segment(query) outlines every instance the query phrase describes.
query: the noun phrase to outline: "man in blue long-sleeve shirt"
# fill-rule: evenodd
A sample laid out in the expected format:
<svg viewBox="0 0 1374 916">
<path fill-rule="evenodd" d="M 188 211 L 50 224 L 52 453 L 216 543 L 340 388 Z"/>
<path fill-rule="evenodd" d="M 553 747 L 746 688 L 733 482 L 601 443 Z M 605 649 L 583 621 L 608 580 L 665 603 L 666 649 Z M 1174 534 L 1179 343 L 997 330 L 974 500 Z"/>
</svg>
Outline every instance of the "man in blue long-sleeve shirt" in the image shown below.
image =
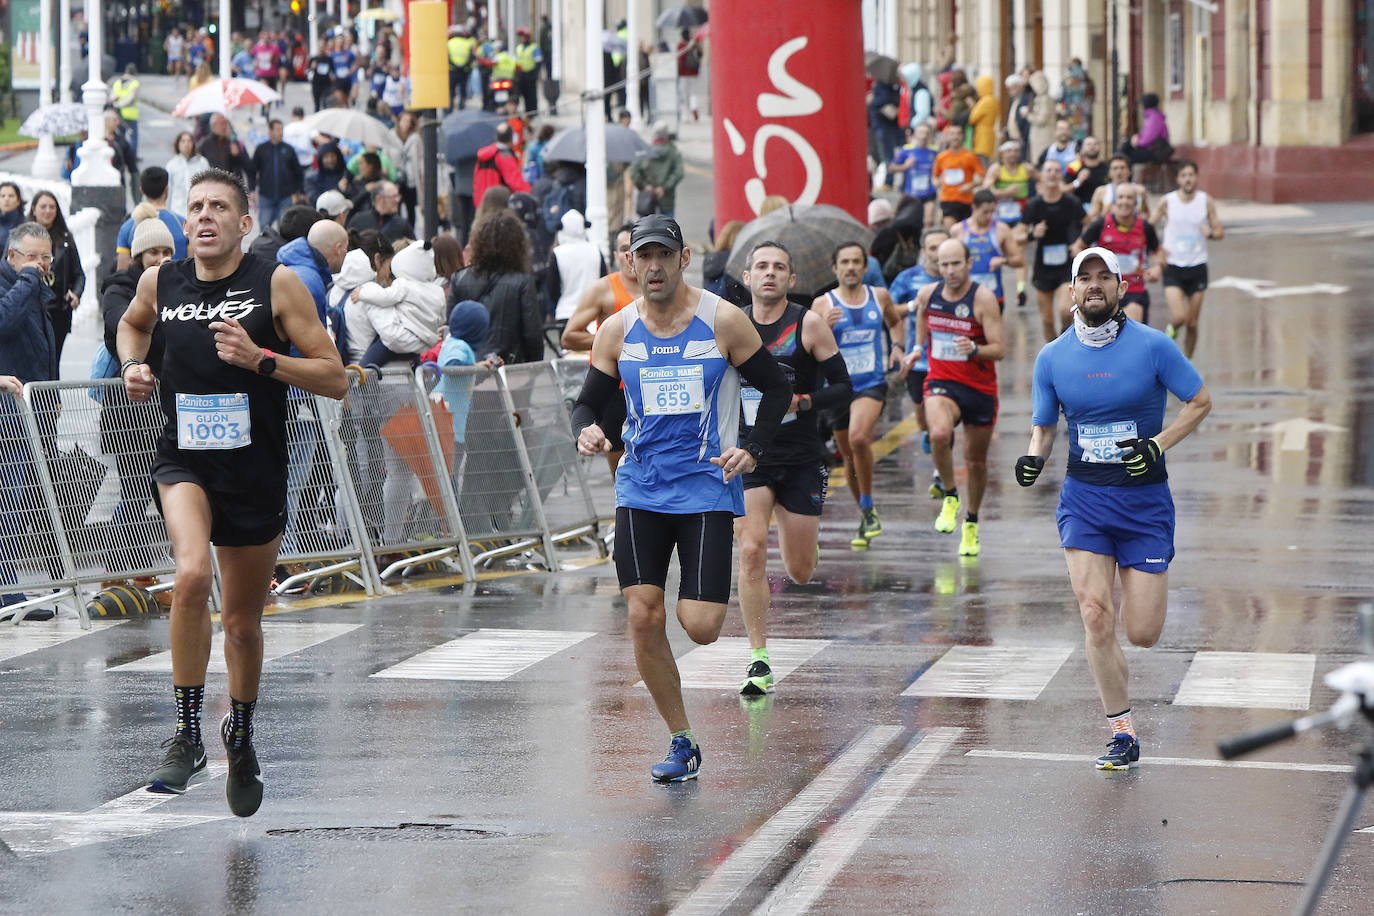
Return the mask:
<svg viewBox="0 0 1374 916">
<path fill-rule="evenodd" d="M 249 187 L 257 201 L 260 226 L 264 228 L 275 223 L 281 212 L 297 198 L 304 198 L 304 173 L 293 147 L 283 141 L 284 125 L 278 118 L 269 122 L 269 141 L 261 144 L 254 150 L 249 175 Z"/>
</svg>

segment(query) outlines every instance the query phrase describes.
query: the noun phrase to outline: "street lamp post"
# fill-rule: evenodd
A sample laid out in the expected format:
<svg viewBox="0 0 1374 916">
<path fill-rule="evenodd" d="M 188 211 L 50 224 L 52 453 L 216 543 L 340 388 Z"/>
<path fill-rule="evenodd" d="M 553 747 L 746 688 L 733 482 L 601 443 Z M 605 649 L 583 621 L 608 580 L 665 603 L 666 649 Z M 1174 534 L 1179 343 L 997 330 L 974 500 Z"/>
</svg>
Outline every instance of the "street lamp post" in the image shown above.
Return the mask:
<svg viewBox="0 0 1374 916">
<path fill-rule="evenodd" d="M 218 8 L 219 24 L 217 39 L 217 46 L 219 53 L 219 75 L 222 80 L 227 81 L 232 77 L 230 36 L 231 32 L 229 27 L 231 14 L 230 7 L 230 0 L 219 0 Z"/>
<path fill-rule="evenodd" d="M 88 112 L 88 135 L 80 149 L 80 163 L 72 174 L 71 214 L 89 207 L 99 210 L 95 230 L 95 251 L 81 253 L 88 268 L 93 264 L 97 265 L 95 280 L 97 285 L 114 271 L 115 262 L 107 253 L 114 251 L 118 229 L 125 217 L 126 197 L 120 174 L 112 165 L 113 151 L 104 138 L 104 107 L 109 94 L 101 78 L 103 52 L 102 29 L 103 23 L 102 0 L 86 0 L 89 72 L 88 79 L 82 86 L 83 103 Z"/>
<path fill-rule="evenodd" d="M 601 64 L 601 34 L 604 21 L 603 0 L 585 0 L 585 91 L 583 97 L 583 116 L 586 144 L 586 188 L 587 210 L 585 217 L 591 224 L 590 235 L 609 259 L 606 169 L 604 94 L 604 76 Z"/>
<path fill-rule="evenodd" d="M 103 14 L 100 0 L 88 0 L 87 11 L 89 77 L 82 87 L 84 104 L 88 113 L 88 136 L 80 148 L 80 165 L 72 172 L 72 185 L 77 186 L 116 186 L 120 184 L 120 174 L 112 167 L 113 151 L 104 138 L 104 109 L 108 96 L 107 86 L 101 80 L 101 63 L 103 55 Z"/>
<path fill-rule="evenodd" d="M 632 128 L 642 127 L 640 88 L 640 62 L 638 33 L 639 7 L 638 0 L 628 0 L 626 23 L 627 31 L 626 52 L 626 103 L 630 114 Z"/>
<path fill-rule="evenodd" d="M 50 0 L 40 0 L 40 25 L 38 54 L 39 60 L 39 76 L 38 103 L 40 108 L 52 103 L 52 63 L 51 59 L 52 41 L 52 6 Z M 54 147 L 53 138 L 49 133 L 40 136 L 32 167 L 34 176 L 51 180 L 60 176 L 60 167 Z"/>
<path fill-rule="evenodd" d="M 59 100 L 63 103 L 70 103 L 72 99 L 71 89 L 72 77 L 71 48 L 72 30 L 71 0 L 61 0 L 59 8 L 60 32 L 59 75 Z"/>
</svg>

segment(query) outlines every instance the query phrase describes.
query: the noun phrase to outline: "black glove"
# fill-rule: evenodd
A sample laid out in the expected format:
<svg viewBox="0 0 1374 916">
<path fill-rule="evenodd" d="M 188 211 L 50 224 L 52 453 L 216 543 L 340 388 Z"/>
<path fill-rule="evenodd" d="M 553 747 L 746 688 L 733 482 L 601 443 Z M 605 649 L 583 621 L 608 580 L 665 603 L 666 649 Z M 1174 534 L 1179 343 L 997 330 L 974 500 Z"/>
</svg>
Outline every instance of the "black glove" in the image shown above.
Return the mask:
<svg viewBox="0 0 1374 916">
<path fill-rule="evenodd" d="M 1023 487 L 1029 487 L 1034 484 L 1043 469 L 1045 462 L 1045 457 L 1026 455 L 1017 459 L 1015 466 L 1015 477 L 1018 484 Z"/>
<path fill-rule="evenodd" d="M 1138 477 L 1146 474 L 1155 467 L 1161 456 L 1162 452 L 1155 439 L 1145 439 L 1135 438 L 1115 442 L 1117 447 L 1126 450 L 1123 461 L 1130 476 Z"/>
</svg>

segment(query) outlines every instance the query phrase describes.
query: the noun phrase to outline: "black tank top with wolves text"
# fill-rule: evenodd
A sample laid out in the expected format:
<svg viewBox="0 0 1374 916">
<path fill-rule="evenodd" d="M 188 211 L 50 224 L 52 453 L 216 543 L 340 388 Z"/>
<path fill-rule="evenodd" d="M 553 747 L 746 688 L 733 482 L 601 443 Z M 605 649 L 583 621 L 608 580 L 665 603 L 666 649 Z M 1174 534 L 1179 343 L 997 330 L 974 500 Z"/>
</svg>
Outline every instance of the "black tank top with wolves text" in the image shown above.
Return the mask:
<svg viewBox="0 0 1374 916">
<path fill-rule="evenodd" d="M 224 362 L 217 353 L 210 324 L 232 318 L 238 321 L 257 345 L 281 355 L 291 347 L 276 331 L 271 305 L 271 277 L 279 264 L 247 253 L 235 271 L 223 279 L 202 282 L 196 275 L 194 259 L 175 260 L 160 266 L 157 281 L 157 319 L 166 345 L 160 381 L 160 399 L 168 421 L 158 445 L 159 454 L 196 472 L 215 495 L 251 494 L 255 503 L 265 498 L 285 502 L 287 459 L 287 386 L 278 380 Z M 236 434 L 243 432 L 243 399 L 251 428 L 248 445 L 234 446 Z M 203 447 L 207 441 L 223 447 Z"/>
</svg>

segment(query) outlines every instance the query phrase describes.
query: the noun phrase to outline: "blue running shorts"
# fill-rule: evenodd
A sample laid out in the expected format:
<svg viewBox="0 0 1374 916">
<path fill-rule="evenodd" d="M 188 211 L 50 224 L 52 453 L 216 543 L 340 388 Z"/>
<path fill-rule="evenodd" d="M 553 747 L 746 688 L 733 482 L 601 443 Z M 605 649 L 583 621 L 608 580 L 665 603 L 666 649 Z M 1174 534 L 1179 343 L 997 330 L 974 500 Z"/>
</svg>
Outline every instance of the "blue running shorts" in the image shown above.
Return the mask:
<svg viewBox="0 0 1374 916">
<path fill-rule="evenodd" d="M 1151 573 L 1166 572 L 1174 555 L 1175 509 L 1167 482 L 1136 487 L 1101 486 L 1084 483 L 1071 477 L 1065 477 L 1056 514 L 1062 548 L 1080 550 L 1115 557 L 1119 567 L 1132 568 Z"/>
</svg>

